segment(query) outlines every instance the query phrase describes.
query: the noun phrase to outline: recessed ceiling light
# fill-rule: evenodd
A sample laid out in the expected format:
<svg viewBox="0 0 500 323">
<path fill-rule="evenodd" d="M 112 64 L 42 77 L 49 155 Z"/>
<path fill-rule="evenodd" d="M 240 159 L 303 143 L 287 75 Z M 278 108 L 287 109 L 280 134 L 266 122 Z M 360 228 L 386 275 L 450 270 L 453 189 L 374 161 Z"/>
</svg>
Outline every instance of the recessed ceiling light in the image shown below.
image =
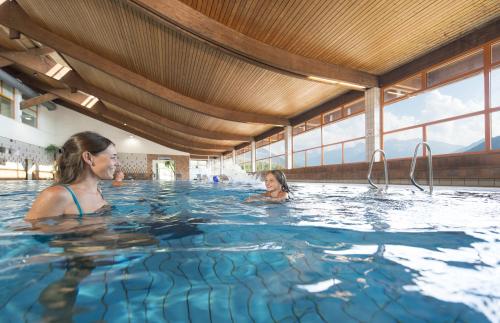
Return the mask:
<svg viewBox="0 0 500 323">
<path fill-rule="evenodd" d="M 126 123 L 122 124 L 125 126 L 128 124 Z"/>
</svg>

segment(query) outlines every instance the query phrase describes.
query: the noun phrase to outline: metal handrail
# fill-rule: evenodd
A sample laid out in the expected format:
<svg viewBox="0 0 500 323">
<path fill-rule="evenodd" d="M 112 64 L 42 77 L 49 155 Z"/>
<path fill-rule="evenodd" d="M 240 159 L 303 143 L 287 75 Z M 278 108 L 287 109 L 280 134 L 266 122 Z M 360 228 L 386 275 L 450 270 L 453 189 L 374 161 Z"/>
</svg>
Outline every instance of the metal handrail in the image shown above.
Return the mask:
<svg viewBox="0 0 500 323">
<path fill-rule="evenodd" d="M 424 188 L 421 186 L 416 182 L 414 177 L 415 173 L 416 163 L 418 150 L 421 145 L 426 148 L 427 148 L 428 154 L 428 163 L 429 185 L 429 191 L 431 195 L 433 191 L 433 180 L 432 159 L 432 154 L 431 149 L 428 143 L 426 142 L 421 142 L 419 143 L 418 143 L 415 149 L 414 156 L 412 160 L 410 172 L 410 179 L 413 185 L 414 185 L 421 190 L 424 191 Z"/>
<path fill-rule="evenodd" d="M 372 182 L 371 177 L 372 170 L 375 156 L 376 152 L 380 152 L 383 158 L 384 165 L 385 185 L 385 190 L 389 189 L 388 188 L 388 177 L 387 162 L 385 156 L 385 152 L 381 149 L 376 149 L 372 154 L 371 160 L 367 177 L 369 184 L 374 188 L 379 189 L 379 187 Z"/>
</svg>

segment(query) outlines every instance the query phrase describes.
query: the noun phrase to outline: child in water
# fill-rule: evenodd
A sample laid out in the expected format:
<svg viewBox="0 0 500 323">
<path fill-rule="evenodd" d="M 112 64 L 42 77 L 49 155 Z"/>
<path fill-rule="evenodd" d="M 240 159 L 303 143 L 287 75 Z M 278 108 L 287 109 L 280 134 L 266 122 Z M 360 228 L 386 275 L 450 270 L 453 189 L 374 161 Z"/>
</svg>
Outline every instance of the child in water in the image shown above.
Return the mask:
<svg viewBox="0 0 500 323">
<path fill-rule="evenodd" d="M 286 178 L 283 172 L 279 170 L 272 170 L 267 173 L 265 177 L 265 184 L 267 192 L 259 195 L 252 196 L 245 200 L 245 202 L 262 201 L 280 202 L 284 201 L 288 199 L 288 193 L 291 193 L 287 183 Z"/>
</svg>

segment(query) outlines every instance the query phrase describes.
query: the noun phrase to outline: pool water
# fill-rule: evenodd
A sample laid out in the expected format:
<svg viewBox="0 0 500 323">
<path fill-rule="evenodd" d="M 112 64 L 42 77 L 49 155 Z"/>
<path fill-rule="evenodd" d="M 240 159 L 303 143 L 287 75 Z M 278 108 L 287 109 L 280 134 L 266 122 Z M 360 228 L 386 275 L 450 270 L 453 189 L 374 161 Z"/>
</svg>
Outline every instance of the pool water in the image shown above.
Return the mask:
<svg viewBox="0 0 500 323">
<path fill-rule="evenodd" d="M 114 206 L 107 214 L 88 216 L 81 220 L 72 217 L 42 222 L 35 228 L 22 220 L 34 198 L 50 182 L 2 181 L 0 187 L 0 317 L 7 322 L 96 322 L 299 322 L 426 322 L 500 322 L 500 191 L 493 189 L 437 188 L 432 196 L 407 186 L 391 187 L 387 193 L 376 192 L 363 185 L 317 184 L 292 184 L 293 200 L 284 204 L 242 203 L 246 197 L 263 191 L 263 185 L 201 184 L 197 183 L 137 181 L 115 188 L 103 182 L 104 197 Z"/>
</svg>

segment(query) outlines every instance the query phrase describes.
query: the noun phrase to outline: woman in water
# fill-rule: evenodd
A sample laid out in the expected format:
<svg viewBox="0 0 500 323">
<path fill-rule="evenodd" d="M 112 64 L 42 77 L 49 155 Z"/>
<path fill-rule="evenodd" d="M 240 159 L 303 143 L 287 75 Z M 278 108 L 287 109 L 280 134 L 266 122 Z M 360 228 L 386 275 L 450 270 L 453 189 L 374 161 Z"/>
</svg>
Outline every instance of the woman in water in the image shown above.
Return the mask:
<svg viewBox="0 0 500 323">
<path fill-rule="evenodd" d="M 70 137 L 62 147 L 62 152 L 56 163 L 56 171 L 55 184 L 43 191 L 37 198 L 26 216 L 26 220 L 32 220 L 63 215 L 76 215 L 81 216 L 99 211 L 108 204 L 104 199 L 98 187 L 99 181 L 103 179 L 112 179 L 116 168 L 119 164 L 117 157 L 117 153 L 114 143 L 108 139 L 94 132 L 81 132 Z"/>
<path fill-rule="evenodd" d="M 265 184 L 267 192 L 265 193 L 254 196 L 248 198 L 245 202 L 262 201 L 280 202 L 284 201 L 288 199 L 288 193 L 290 193 L 286 178 L 283 172 L 279 170 L 273 170 L 266 173 L 265 179 Z"/>
</svg>

